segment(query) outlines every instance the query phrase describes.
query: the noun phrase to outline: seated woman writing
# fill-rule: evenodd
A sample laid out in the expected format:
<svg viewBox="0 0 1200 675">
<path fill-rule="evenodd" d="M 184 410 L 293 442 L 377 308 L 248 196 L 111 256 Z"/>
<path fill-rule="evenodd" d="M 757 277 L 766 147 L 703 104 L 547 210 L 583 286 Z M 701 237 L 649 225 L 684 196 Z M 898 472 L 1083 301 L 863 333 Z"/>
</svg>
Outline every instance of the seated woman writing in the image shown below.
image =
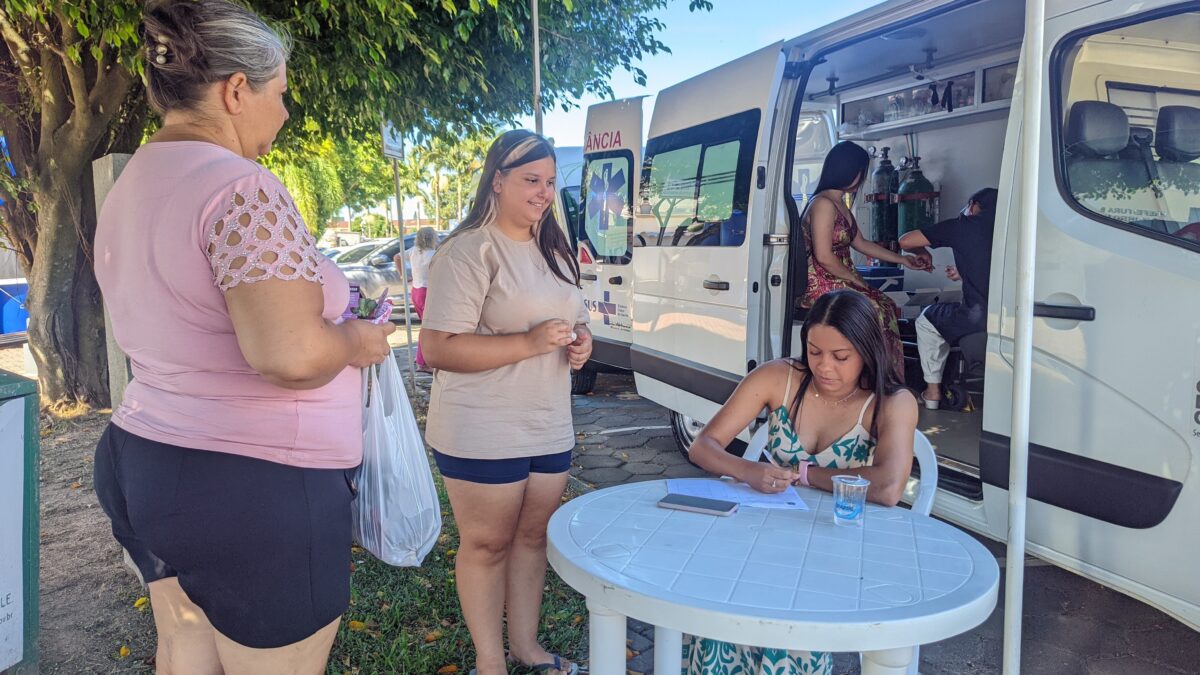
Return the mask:
<svg viewBox="0 0 1200 675">
<path fill-rule="evenodd" d="M 851 473 L 870 480 L 867 500 L 889 507 L 898 503 L 912 466 L 914 433 L 918 416 L 916 398 L 896 380 L 874 305 L 861 294 L 851 290 L 836 290 L 821 296 L 813 306 L 802 329 L 800 356 L 768 362 L 749 374 L 689 448 L 689 459 L 709 472 L 733 477 L 764 493 L 781 492 L 792 484 L 832 491 L 832 476 Z M 824 675 L 832 672 L 832 654 L 751 647 L 689 636 L 685 640 L 688 675 L 721 675 L 726 673 Z M 771 462 L 750 461 L 727 453 L 725 447 L 765 409 L 769 410 L 769 435 L 765 450 Z"/>
</svg>

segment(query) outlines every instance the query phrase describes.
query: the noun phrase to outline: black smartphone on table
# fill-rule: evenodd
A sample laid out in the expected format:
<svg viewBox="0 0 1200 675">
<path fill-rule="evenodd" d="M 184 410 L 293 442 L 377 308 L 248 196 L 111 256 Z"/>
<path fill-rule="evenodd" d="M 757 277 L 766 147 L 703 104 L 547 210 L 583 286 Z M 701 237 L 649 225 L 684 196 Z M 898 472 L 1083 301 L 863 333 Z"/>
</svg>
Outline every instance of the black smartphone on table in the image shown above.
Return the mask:
<svg viewBox="0 0 1200 675">
<path fill-rule="evenodd" d="M 657 503 L 658 507 L 722 516 L 727 516 L 736 512 L 738 507 L 736 502 L 677 494 L 668 494 Z"/>
</svg>

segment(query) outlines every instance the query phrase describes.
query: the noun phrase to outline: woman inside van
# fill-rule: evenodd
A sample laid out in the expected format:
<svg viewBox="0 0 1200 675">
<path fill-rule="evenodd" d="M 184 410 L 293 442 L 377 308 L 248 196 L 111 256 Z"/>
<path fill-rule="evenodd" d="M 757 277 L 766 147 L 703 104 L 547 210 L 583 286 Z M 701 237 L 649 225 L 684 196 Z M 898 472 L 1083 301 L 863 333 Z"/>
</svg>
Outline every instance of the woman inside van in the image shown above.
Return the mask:
<svg viewBox="0 0 1200 675">
<path fill-rule="evenodd" d="M 547 522 L 562 500 L 575 440 L 571 413 L 569 369 L 580 369 L 591 355 L 591 339 L 579 284 L 580 272 L 565 235 L 554 216 L 556 161 L 553 147 L 544 137 L 522 129 L 501 134 L 487 153 L 473 206 L 462 224 L 446 239 L 432 259 L 420 346 L 426 362 L 436 370 L 425 434 L 445 483 L 460 533 L 456 570 L 459 599 L 476 650 L 478 675 L 504 675 L 511 661 L 547 675 L 577 673 L 577 667 L 539 645 L 537 634 L 547 560 Z M 506 625 L 510 652 L 506 658 L 503 639 Z"/>
<path fill-rule="evenodd" d="M 850 471 L 871 481 L 866 499 L 889 507 L 898 503 L 911 470 L 918 407 L 913 394 L 896 379 L 875 306 L 862 294 L 843 288 L 826 293 L 815 301 L 801 331 L 801 355 L 768 362 L 749 374 L 690 446 L 689 459 L 712 474 L 731 476 L 764 493 L 779 493 L 794 484 L 832 491 L 832 477 Z M 704 675 L 797 673 L 803 675 L 827 675 L 833 668 L 832 653 L 791 651 L 738 645 L 690 636 L 685 640 L 688 675 Z M 726 452 L 726 446 L 764 410 L 768 410 L 767 462 L 751 461 Z"/>
<path fill-rule="evenodd" d="M 855 219 L 845 201 L 846 194 L 855 194 L 866 178 L 871 157 L 864 149 L 848 140 L 834 146 L 824 161 L 819 182 L 801 220 L 808 257 L 808 285 L 800 303 L 803 308 L 811 308 L 822 295 L 837 289 L 852 289 L 866 295 L 874 305 L 878 319 L 884 332 L 887 349 L 897 376 L 903 381 L 904 361 L 898 326 L 899 311 L 895 303 L 882 292 L 870 286 L 856 270 L 850 255 L 851 249 L 876 259 L 902 265 L 911 269 L 924 270 L 929 266 L 925 260 L 896 253 L 862 236 Z"/>
</svg>

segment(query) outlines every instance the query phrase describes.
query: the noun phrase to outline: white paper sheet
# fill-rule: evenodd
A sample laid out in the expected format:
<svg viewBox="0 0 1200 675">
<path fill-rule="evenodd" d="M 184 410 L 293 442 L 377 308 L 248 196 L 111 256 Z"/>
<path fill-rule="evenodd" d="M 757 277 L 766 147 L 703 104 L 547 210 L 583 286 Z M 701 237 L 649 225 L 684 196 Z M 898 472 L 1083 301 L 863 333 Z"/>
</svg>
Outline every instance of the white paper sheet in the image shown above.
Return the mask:
<svg viewBox="0 0 1200 675">
<path fill-rule="evenodd" d="M 667 486 L 669 493 L 735 502 L 744 507 L 801 510 L 810 509 L 791 485 L 783 492 L 771 494 L 760 493 L 746 484 L 719 479 L 668 479 Z"/>
</svg>

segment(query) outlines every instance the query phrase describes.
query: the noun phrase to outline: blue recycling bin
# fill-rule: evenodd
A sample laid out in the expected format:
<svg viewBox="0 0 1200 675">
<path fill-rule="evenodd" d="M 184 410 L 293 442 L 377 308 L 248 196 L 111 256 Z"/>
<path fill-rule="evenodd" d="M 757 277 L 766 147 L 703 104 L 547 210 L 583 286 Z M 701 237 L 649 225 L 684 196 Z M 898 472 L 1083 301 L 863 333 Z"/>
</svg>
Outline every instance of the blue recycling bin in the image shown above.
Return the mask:
<svg viewBox="0 0 1200 675">
<path fill-rule="evenodd" d="M 27 330 L 29 316 L 26 306 L 26 302 L 28 294 L 28 285 L 23 282 L 18 282 L 0 284 L 0 334 L 6 334 L 23 332 Z"/>
</svg>

